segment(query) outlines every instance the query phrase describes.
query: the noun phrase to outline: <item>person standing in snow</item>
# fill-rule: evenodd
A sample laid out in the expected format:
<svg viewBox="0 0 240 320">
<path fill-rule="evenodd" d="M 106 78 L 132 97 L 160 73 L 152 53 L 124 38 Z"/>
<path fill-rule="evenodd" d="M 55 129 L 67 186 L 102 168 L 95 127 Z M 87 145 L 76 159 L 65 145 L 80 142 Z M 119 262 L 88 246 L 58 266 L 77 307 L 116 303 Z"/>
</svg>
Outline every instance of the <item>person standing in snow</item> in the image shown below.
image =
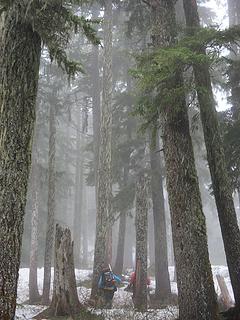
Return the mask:
<svg viewBox="0 0 240 320">
<path fill-rule="evenodd" d="M 136 272 L 133 272 L 130 277 L 129 283 L 126 289 L 125 290 L 125 291 L 129 291 L 133 293 L 132 299 L 134 300 L 136 292 Z M 149 277 L 147 279 L 147 286 L 149 286 L 151 281 Z"/>
<path fill-rule="evenodd" d="M 103 307 L 108 308 L 112 308 L 112 302 L 114 295 L 114 294 L 117 290 L 117 288 L 116 284 L 120 284 L 122 282 L 121 281 L 120 277 L 119 277 L 113 273 L 110 267 L 106 267 L 108 268 L 104 268 L 101 273 L 99 278 L 98 287 L 101 292 L 101 295 L 103 299 Z"/>
</svg>

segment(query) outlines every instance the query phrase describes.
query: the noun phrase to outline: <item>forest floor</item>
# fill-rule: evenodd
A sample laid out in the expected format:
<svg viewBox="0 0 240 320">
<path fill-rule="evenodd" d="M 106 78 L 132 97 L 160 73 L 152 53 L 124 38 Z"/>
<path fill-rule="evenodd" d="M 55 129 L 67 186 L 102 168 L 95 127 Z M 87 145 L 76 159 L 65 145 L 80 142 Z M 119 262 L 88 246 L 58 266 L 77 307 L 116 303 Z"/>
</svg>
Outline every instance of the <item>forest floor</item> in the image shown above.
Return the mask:
<svg viewBox="0 0 240 320">
<path fill-rule="evenodd" d="M 144 320 L 142 319 L 154 320 L 158 319 L 165 320 L 172 320 L 177 318 L 178 311 L 176 306 L 171 306 L 163 307 L 160 309 L 149 309 L 148 312 L 144 313 L 135 312 L 133 306 L 132 300 L 131 298 L 132 294 L 123 290 L 128 285 L 126 281 L 125 285 L 119 288 L 114 297 L 113 306 L 112 310 L 91 310 L 95 315 L 99 315 L 99 318 L 106 320 Z M 15 320 L 31 320 L 36 315 L 46 308 L 43 306 L 35 306 L 27 304 L 28 296 L 28 281 L 29 269 L 25 268 L 21 268 L 19 273 L 18 294 L 18 305 Z M 76 270 L 76 276 L 78 288 L 78 293 L 81 303 L 85 303 L 88 301 L 90 294 L 91 270 Z M 230 294 L 233 299 L 233 295 L 227 267 L 221 266 L 212 266 L 215 285 L 217 293 L 221 294 L 216 279 L 216 274 L 219 274 L 223 276 L 227 285 Z M 177 286 L 175 281 L 174 283 L 174 269 L 169 266 L 169 270 L 171 282 L 172 293 L 177 294 Z M 38 284 L 41 292 L 43 281 L 43 269 L 38 269 Z M 154 278 L 151 278 L 150 292 L 154 292 L 155 284 Z M 52 280 L 53 278 L 53 269 L 52 271 Z"/>
</svg>

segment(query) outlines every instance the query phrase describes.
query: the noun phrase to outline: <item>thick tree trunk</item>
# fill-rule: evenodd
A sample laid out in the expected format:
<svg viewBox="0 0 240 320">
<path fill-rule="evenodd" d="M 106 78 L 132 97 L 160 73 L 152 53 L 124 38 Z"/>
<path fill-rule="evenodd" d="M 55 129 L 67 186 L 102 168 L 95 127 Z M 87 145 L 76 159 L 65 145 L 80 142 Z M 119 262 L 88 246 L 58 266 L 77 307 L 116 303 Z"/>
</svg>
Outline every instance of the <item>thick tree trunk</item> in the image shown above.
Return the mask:
<svg viewBox="0 0 240 320">
<path fill-rule="evenodd" d="M 238 227 L 237 219 L 232 194 L 232 190 L 226 167 L 223 145 L 216 111 L 209 70 L 207 65 L 194 66 L 194 73 L 197 90 L 198 98 L 203 129 L 207 153 L 207 157 L 212 180 L 213 189 L 219 218 L 224 245 L 229 272 L 234 294 L 236 306 L 240 307 L 240 231 Z M 200 22 L 198 14 L 198 9 L 196 0 L 183 0 L 187 26 L 195 29 L 189 30 L 190 34 L 194 34 L 199 27 L 200 29 Z M 205 53 L 200 47 L 198 52 Z M 203 87 L 207 90 L 198 89 Z"/>
<path fill-rule="evenodd" d="M 184 95 L 176 100 L 176 104 L 171 106 L 167 105 L 160 105 L 161 111 L 162 135 L 167 177 L 167 186 L 172 224 L 174 249 L 177 273 L 178 296 L 179 306 L 179 320 L 213 320 L 218 319 L 217 303 L 214 288 L 208 251 L 205 218 L 202 209 L 201 199 L 194 159 L 193 149 L 190 134 L 187 109 Z M 151 0 L 154 25 L 152 37 L 155 48 L 168 47 L 175 43 L 176 33 L 177 28 L 174 7 L 174 1 L 170 0 L 160 0 L 157 2 Z M 183 83 L 180 69 L 179 74 L 173 75 L 171 85 L 170 89 L 182 87 Z"/>
<path fill-rule="evenodd" d="M 72 316 L 80 312 L 82 308 L 78 298 L 76 282 L 74 264 L 73 243 L 71 239 L 71 233 L 69 229 L 65 229 L 58 225 L 56 226 L 55 247 L 54 279 L 53 298 L 50 307 L 41 315 L 56 316 L 65 316 L 69 315 Z"/>
<path fill-rule="evenodd" d="M 81 155 L 81 147 L 83 140 L 81 137 L 81 110 L 78 106 L 77 119 L 77 128 L 76 151 L 76 161 L 75 184 L 75 188 L 74 211 L 74 234 L 75 256 L 75 263 L 76 267 L 80 268 L 81 262 L 81 237 L 82 215 L 82 210 L 81 210 L 83 198 L 83 158 Z"/>
<path fill-rule="evenodd" d="M 150 149 L 151 179 L 151 188 L 153 208 L 154 227 L 155 263 L 155 277 L 156 281 L 155 298 L 161 301 L 168 301 L 171 295 L 171 291 L 169 274 L 168 269 L 168 259 L 167 240 L 166 223 L 164 201 L 163 187 L 162 168 L 161 160 L 159 150 L 159 136 L 150 136 L 152 144 L 150 145 L 155 146 Z"/>
<path fill-rule="evenodd" d="M 54 234 L 55 205 L 55 182 L 56 178 L 55 167 L 55 154 L 56 132 L 56 113 L 55 106 L 51 104 L 50 108 L 49 129 L 49 144 L 48 167 L 48 210 L 47 227 L 45 247 L 44 266 L 44 280 L 43 285 L 42 304 L 49 304 L 49 299 L 51 279 L 51 270 L 53 250 Z"/>
<path fill-rule="evenodd" d="M 37 133 L 35 132 L 34 142 L 32 154 L 32 164 L 31 177 L 32 203 L 31 231 L 31 241 L 30 256 L 29 279 L 29 304 L 34 304 L 40 302 L 40 295 L 38 289 L 37 277 L 38 255 L 38 236 L 39 214 L 39 189 L 38 185 L 39 179 L 38 160 L 37 139 Z"/>
<path fill-rule="evenodd" d="M 100 137 L 98 170 L 97 189 L 97 206 L 96 229 L 95 249 L 94 256 L 93 276 L 91 296 L 92 301 L 96 299 L 98 290 L 98 281 L 101 271 L 104 266 L 107 246 L 107 236 L 109 229 L 109 217 L 111 213 L 111 199 L 112 193 L 111 170 L 111 164 L 112 160 L 111 155 L 112 113 L 112 0 L 105 0 L 104 29 L 104 54 L 103 77 L 103 97 L 101 115 Z"/>
<path fill-rule="evenodd" d="M 39 68 L 41 49 L 41 42 L 40 38 L 33 30 L 31 26 L 22 21 L 17 6 L 12 5 L 5 17 L 0 49 L 0 137 L 0 249 L 0 319 L 5 320 L 13 320 L 15 312 L 18 275 L 23 228 L 23 220 L 26 202 L 27 186 L 31 162 L 31 147 L 35 118 L 35 110 Z"/>
<path fill-rule="evenodd" d="M 136 277 L 134 299 L 134 307 L 138 310 L 143 311 L 147 309 L 147 236 L 148 214 L 148 207 L 147 196 L 148 182 L 144 174 L 140 174 L 138 180 L 136 190 L 136 218 L 135 222 L 136 230 L 136 269 L 135 267 Z"/>
<path fill-rule="evenodd" d="M 112 225 L 111 227 L 110 223 L 108 218 L 108 227 L 106 239 L 106 246 L 105 257 L 104 259 L 105 265 L 111 265 L 113 252 L 112 234 L 113 230 L 112 229 Z"/>
</svg>

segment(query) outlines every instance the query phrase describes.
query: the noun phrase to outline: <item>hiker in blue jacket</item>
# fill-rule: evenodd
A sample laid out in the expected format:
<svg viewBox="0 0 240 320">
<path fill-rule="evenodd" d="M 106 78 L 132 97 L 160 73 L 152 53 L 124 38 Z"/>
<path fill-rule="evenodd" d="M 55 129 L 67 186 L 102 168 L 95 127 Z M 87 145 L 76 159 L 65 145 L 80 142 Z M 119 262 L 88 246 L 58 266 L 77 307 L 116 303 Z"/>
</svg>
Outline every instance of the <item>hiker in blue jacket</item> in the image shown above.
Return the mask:
<svg viewBox="0 0 240 320">
<path fill-rule="evenodd" d="M 117 290 L 117 285 L 116 287 L 117 282 L 119 285 L 121 282 L 121 278 L 116 275 L 115 275 L 109 267 L 103 269 L 100 275 L 98 284 L 98 288 L 101 290 L 104 302 L 103 303 L 105 308 L 111 308 L 112 306 L 112 302 L 114 295 L 114 294 Z"/>
</svg>

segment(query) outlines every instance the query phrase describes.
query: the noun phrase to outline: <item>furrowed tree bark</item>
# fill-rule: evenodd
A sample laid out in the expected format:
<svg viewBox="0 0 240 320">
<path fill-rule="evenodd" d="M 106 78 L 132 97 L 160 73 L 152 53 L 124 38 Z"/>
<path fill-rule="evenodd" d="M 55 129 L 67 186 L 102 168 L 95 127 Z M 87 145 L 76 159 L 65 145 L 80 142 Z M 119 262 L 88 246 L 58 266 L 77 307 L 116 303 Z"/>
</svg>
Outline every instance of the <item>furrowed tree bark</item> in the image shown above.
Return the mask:
<svg viewBox="0 0 240 320">
<path fill-rule="evenodd" d="M 37 276 L 38 256 L 38 234 L 39 228 L 38 230 L 39 222 L 39 185 L 38 187 L 39 177 L 38 159 L 37 136 L 38 138 L 37 132 L 35 132 L 33 145 L 32 158 L 31 182 L 32 198 L 33 196 L 32 202 L 32 206 L 31 229 L 31 242 L 30 255 L 29 278 L 29 304 L 34 304 L 40 302 L 40 296 L 38 288 Z"/>
<path fill-rule="evenodd" d="M 42 316 L 46 315 L 49 316 L 73 316 L 81 311 L 82 308 L 80 303 L 78 297 L 75 274 L 74 264 L 73 243 L 71 239 L 71 233 L 69 229 L 65 229 L 58 225 L 56 226 L 55 247 L 54 279 L 53 298 L 50 306 L 47 310 L 42 313 Z"/>
<path fill-rule="evenodd" d="M 0 248 L 0 319 L 5 320 L 12 320 L 15 314 L 18 276 L 20 261 L 20 255 L 23 227 L 23 221 L 26 202 L 27 186 L 31 162 L 31 148 L 35 118 L 36 96 L 37 92 L 39 67 L 41 50 L 41 39 L 33 30 L 29 24 L 25 23 L 18 11 L 17 6 L 12 5 L 10 10 L 5 14 L 4 28 L 2 31 L 0 51 Z"/>
<path fill-rule="evenodd" d="M 148 208 L 147 195 L 148 183 L 147 179 L 144 175 L 144 173 L 140 173 L 138 179 L 136 189 L 136 216 L 135 220 L 136 232 L 136 266 L 135 270 L 136 274 L 136 281 L 135 286 L 136 286 L 134 299 L 133 300 L 135 309 L 142 311 L 147 310 L 147 237 L 148 215 Z"/>
<path fill-rule="evenodd" d="M 119 225 L 118 239 L 117 250 L 116 260 L 115 263 L 114 270 L 116 274 L 121 274 L 123 273 L 124 261 L 126 232 L 126 227 L 128 210 L 124 208 L 120 214 Z M 120 185 L 120 189 L 125 189 L 129 182 L 130 159 L 131 151 L 131 147 L 128 147 L 126 155 L 126 158 L 123 169 L 123 178 Z M 130 66 L 127 66 L 126 74 L 127 92 L 131 93 L 132 88 L 131 87 L 131 80 L 130 76 L 128 72 Z M 126 129 L 126 141 L 131 141 L 132 137 L 132 130 L 131 125 L 127 124 Z M 126 50 L 130 50 L 128 43 L 126 42 L 125 46 Z"/>
<path fill-rule="evenodd" d="M 98 168 L 97 191 L 97 206 L 96 229 L 96 233 L 94 257 L 93 275 L 91 295 L 91 300 L 96 300 L 98 291 L 98 281 L 100 274 L 105 262 L 106 254 L 108 245 L 107 236 L 109 232 L 109 217 L 111 213 L 112 182 L 111 179 L 111 164 L 112 160 L 111 153 L 112 118 L 112 0 L 105 0 L 104 27 L 104 53 L 103 76 L 103 94 L 101 114 L 100 136 Z"/>
<path fill-rule="evenodd" d="M 237 220 L 232 193 L 231 183 L 227 172 L 223 146 L 222 139 L 220 131 L 212 88 L 210 75 L 208 65 L 205 64 L 201 65 L 193 66 L 195 80 L 196 84 L 202 124 L 207 153 L 207 157 L 212 181 L 213 190 L 215 198 L 221 229 L 227 261 L 230 277 L 235 299 L 236 306 L 240 307 L 240 232 Z M 189 28 L 189 32 L 192 36 L 200 27 L 200 22 L 198 14 L 198 9 L 196 0 L 183 0 L 186 19 L 186 23 Z M 205 52 L 201 47 L 198 52 L 205 53 Z M 201 90 L 204 86 L 205 90 Z"/>
<path fill-rule="evenodd" d="M 163 188 L 162 167 L 159 149 L 159 136 L 150 136 L 151 140 L 150 153 L 151 177 L 151 189 L 153 208 L 154 228 L 154 232 L 155 262 L 155 276 L 156 284 L 155 295 L 155 299 L 161 302 L 168 301 L 171 295 L 171 290 L 169 274 L 168 269 L 168 259 L 167 240 L 166 223 L 165 214 L 164 199 Z"/>
<path fill-rule="evenodd" d="M 54 230 L 55 208 L 55 188 L 56 176 L 55 167 L 56 131 L 56 114 L 55 105 L 50 105 L 49 130 L 49 143 L 48 166 L 48 210 L 47 227 L 45 247 L 44 266 L 44 278 L 43 285 L 42 304 L 47 305 L 49 304 L 49 299 L 51 280 L 51 270 L 53 250 L 54 236 Z"/>
<path fill-rule="evenodd" d="M 176 98 L 173 105 L 164 104 L 160 106 L 163 144 L 164 154 L 166 166 L 167 186 L 172 223 L 174 250 L 177 273 L 178 296 L 179 306 L 179 320 L 213 320 L 218 319 L 218 313 L 217 302 L 214 288 L 208 251 L 205 218 L 202 208 L 201 199 L 194 158 L 192 143 L 190 134 L 187 109 L 185 96 L 183 95 Z M 160 0 L 158 1 L 151 1 L 152 9 L 152 16 L 154 23 L 152 34 L 153 43 L 155 48 L 161 48 L 168 47 L 176 43 L 176 20 L 174 6 L 175 1 L 169 0 Z M 169 89 L 177 88 L 183 85 L 181 70 L 169 80 Z"/>
</svg>

